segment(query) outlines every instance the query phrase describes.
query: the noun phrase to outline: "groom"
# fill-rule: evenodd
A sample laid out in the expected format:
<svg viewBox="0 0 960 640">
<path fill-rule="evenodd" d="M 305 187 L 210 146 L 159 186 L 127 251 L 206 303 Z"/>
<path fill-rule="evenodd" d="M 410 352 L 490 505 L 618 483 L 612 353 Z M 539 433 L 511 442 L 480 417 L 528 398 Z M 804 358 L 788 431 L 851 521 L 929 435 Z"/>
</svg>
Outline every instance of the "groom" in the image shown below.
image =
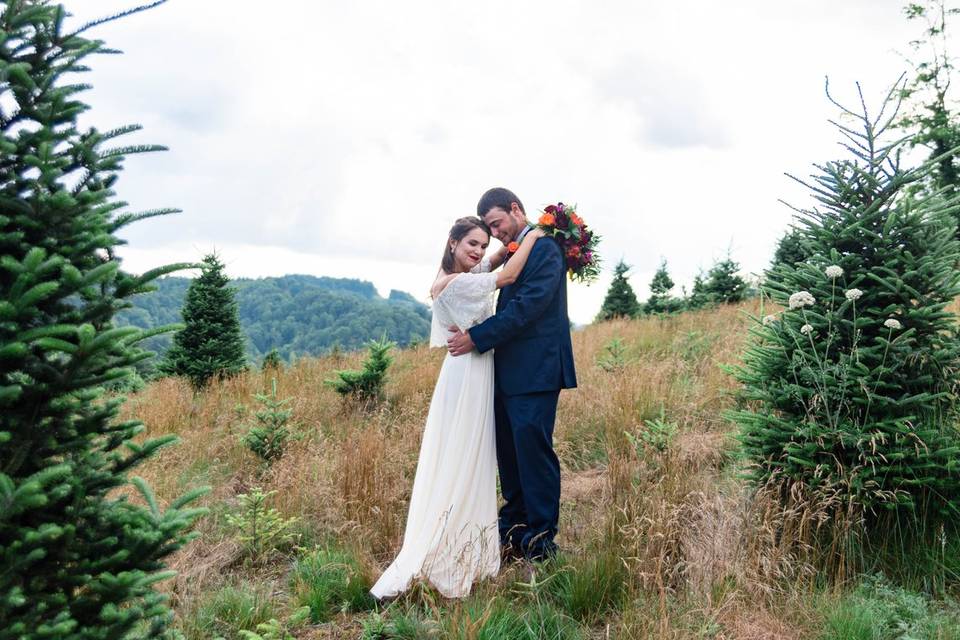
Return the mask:
<svg viewBox="0 0 960 640">
<path fill-rule="evenodd" d="M 500 541 L 507 553 L 537 560 L 553 556 L 557 550 L 554 540 L 558 528 L 560 487 L 560 465 L 552 444 L 559 390 L 577 387 L 567 310 L 566 267 L 560 246 L 551 239 L 536 242 L 516 282 L 503 288 L 499 296 L 495 315 L 464 333 L 456 333 L 448 342 L 450 353 L 458 357 L 476 348 L 481 354 L 495 347 L 495 409 L 497 454 L 501 488 L 505 502 L 499 513 Z M 476 211 L 503 245 L 521 241 L 530 227 L 522 203 L 515 194 L 505 188 L 495 188 L 483 193 Z"/>
</svg>

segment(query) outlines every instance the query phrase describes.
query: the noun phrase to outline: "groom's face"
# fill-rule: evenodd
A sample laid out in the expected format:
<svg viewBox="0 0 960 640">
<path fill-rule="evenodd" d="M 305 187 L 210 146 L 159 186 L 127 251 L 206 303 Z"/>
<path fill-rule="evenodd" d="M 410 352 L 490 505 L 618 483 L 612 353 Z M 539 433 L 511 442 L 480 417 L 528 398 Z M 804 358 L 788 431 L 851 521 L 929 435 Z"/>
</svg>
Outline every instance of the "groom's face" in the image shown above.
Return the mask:
<svg viewBox="0 0 960 640">
<path fill-rule="evenodd" d="M 512 204 L 510 212 L 498 207 L 491 208 L 483 218 L 486 223 L 495 237 L 505 245 L 516 239 L 516 238 L 525 225 L 525 217 L 523 213 L 516 204 Z"/>
</svg>

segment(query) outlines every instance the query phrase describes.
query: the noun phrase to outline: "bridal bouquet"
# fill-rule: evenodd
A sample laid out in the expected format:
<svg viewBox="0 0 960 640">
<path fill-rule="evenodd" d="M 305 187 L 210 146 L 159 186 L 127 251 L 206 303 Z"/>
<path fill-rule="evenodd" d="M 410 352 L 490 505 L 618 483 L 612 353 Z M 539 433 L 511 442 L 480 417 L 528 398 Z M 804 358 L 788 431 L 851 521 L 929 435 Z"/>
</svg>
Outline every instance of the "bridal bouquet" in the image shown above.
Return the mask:
<svg viewBox="0 0 960 640">
<path fill-rule="evenodd" d="M 551 204 L 544 208 L 537 226 L 559 243 L 564 252 L 568 273 L 572 281 L 590 283 L 597 278 L 600 272 L 600 258 L 595 249 L 601 237 L 589 229 L 583 220 L 576 214 L 576 207 L 557 202 L 556 206 Z"/>
</svg>

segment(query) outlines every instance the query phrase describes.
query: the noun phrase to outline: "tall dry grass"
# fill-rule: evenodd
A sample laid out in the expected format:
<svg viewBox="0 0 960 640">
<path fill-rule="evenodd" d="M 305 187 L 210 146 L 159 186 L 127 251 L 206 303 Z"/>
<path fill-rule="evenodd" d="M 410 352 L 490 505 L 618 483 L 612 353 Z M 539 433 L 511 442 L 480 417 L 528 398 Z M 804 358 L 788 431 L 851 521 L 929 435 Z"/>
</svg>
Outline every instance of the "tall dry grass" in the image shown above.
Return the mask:
<svg viewBox="0 0 960 640">
<path fill-rule="evenodd" d="M 610 321 L 576 331 L 573 340 L 580 388 L 561 394 L 555 440 L 564 473 L 559 542 L 570 560 L 600 551 L 616 555 L 630 573 L 629 604 L 602 624 L 615 637 L 702 637 L 703 624 L 717 625 L 721 637 L 763 637 L 771 629 L 787 629 L 798 638 L 807 614 L 786 587 L 807 573 L 810 560 L 802 544 L 789 543 L 806 524 L 774 506 L 771 496 L 748 491 L 736 473 L 730 424 L 722 416 L 733 405 L 735 384 L 720 365 L 737 363 L 746 336 L 747 314 L 759 312 L 755 302 L 668 317 Z M 149 437 L 174 432 L 183 442 L 167 449 L 140 470 L 156 491 L 162 505 L 194 486 L 209 485 L 214 489 L 203 499 L 212 512 L 198 526 L 201 536 L 172 559 L 179 576 L 169 584 L 176 606 L 186 609 L 200 594 L 240 578 L 277 584 L 277 599 L 287 601 L 282 578 L 290 558 L 253 566 L 242 561 L 223 515 L 235 506 L 235 496 L 253 486 L 276 491 L 272 505 L 287 517 L 296 517 L 302 545 L 331 541 L 350 545 L 373 576 L 399 550 L 422 430 L 443 352 L 422 347 L 396 352 L 383 405 L 369 412 L 351 408 L 323 383 L 336 369 L 359 367 L 363 353 L 306 359 L 268 374 L 253 371 L 194 394 L 185 382 L 168 379 L 154 382 L 128 400 L 123 412 L 146 422 Z M 275 375 L 279 398 L 291 398 L 295 437 L 280 460 L 268 469 L 240 442 L 255 410 L 253 394 L 266 391 Z M 638 450 L 624 433 L 639 434 L 655 419 L 677 427 L 663 451 Z M 610 372 L 595 364 L 615 337 L 627 347 L 621 369 Z M 500 578 L 479 590 L 493 598 L 510 593 L 518 572 L 508 567 Z"/>
</svg>

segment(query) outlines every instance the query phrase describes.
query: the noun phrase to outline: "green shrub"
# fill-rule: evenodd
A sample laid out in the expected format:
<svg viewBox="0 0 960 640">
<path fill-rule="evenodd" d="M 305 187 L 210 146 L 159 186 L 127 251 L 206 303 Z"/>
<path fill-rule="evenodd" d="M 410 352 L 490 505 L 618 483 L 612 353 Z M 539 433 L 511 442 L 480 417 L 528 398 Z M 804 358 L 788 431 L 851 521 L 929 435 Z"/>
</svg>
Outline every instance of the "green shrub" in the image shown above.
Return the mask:
<svg viewBox="0 0 960 640">
<path fill-rule="evenodd" d="M 291 433 L 287 426 L 293 411 L 285 407 L 290 399 L 278 400 L 276 379 L 272 379 L 272 391 L 270 395 L 260 394 L 255 394 L 255 400 L 260 403 L 261 409 L 255 413 L 256 425 L 251 427 L 242 439 L 249 449 L 268 464 L 272 462 L 283 454 L 285 444 Z"/>
<path fill-rule="evenodd" d="M 960 273 L 955 269 L 960 255 L 948 204 L 934 197 L 918 201 L 906 195 L 906 188 L 929 172 L 930 164 L 909 171 L 898 166 L 904 140 L 886 141 L 887 122 L 847 111 L 860 130 L 842 127 L 852 157 L 822 165 L 810 188 L 820 205 L 800 218 L 804 247 L 811 251 L 805 263 L 776 265 L 768 274 L 762 290 L 786 310 L 754 321 L 753 341 L 735 372 L 742 385 L 745 408 L 732 416 L 741 424 L 740 438 L 755 482 L 799 483 L 806 489 L 834 496 L 843 510 L 852 504 L 869 516 L 884 508 L 918 517 L 929 511 L 956 517 L 960 503 L 960 441 L 955 424 L 960 348 L 954 316 L 944 309 L 960 294 Z"/>
<path fill-rule="evenodd" d="M 960 638 L 960 621 L 955 612 L 949 613 L 938 607 L 925 596 L 892 585 L 880 576 L 868 577 L 854 592 L 835 604 L 827 615 L 821 640 L 943 640 Z"/>
<path fill-rule="evenodd" d="M 228 586 L 200 596 L 193 609 L 187 611 L 181 622 L 181 629 L 188 640 L 209 640 L 218 636 L 234 638 L 243 630 L 252 631 L 275 616 L 269 586 L 242 583 L 235 586 Z"/>
<path fill-rule="evenodd" d="M 294 536 L 290 530 L 291 526 L 297 522 L 297 518 L 284 519 L 276 509 L 267 506 L 267 501 L 276 491 L 264 493 L 259 487 L 253 487 L 248 494 L 238 494 L 238 510 L 234 513 L 227 513 L 225 517 L 227 522 L 234 530 L 246 553 L 256 558 L 268 551 L 290 544 Z"/>
<path fill-rule="evenodd" d="M 597 365 L 603 370 L 609 373 L 619 373 L 628 365 L 627 348 L 620 338 L 612 338 L 604 347 L 605 353 L 598 357 L 596 361 Z"/>
<path fill-rule="evenodd" d="M 358 612 L 372 609 L 376 603 L 369 591 L 372 586 L 359 561 L 348 552 L 327 547 L 317 549 L 296 561 L 290 578 L 294 599 L 298 606 L 306 606 L 310 608 L 312 622 L 324 622 L 340 611 Z"/>
<path fill-rule="evenodd" d="M 389 353 L 395 345 L 384 337 L 377 341 L 373 341 L 368 344 L 368 358 L 364 361 L 362 370 L 342 370 L 337 372 L 337 378 L 325 382 L 340 394 L 362 404 L 368 404 L 376 402 L 382 399 L 387 376 L 387 371 L 393 360 Z"/>
</svg>

